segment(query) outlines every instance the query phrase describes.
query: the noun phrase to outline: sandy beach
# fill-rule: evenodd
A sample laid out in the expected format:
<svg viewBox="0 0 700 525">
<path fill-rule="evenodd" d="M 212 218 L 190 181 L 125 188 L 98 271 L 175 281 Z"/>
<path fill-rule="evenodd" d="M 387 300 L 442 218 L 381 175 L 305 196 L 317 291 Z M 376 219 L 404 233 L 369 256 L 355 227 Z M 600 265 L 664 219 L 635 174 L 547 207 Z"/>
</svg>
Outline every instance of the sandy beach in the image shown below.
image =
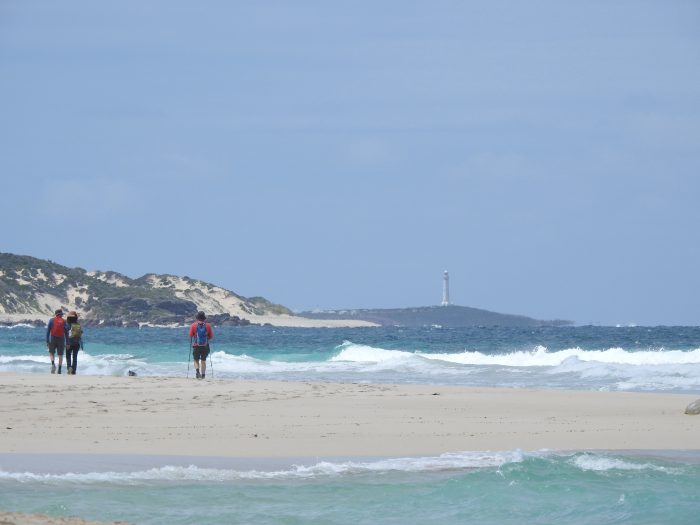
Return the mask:
<svg viewBox="0 0 700 525">
<path fill-rule="evenodd" d="M 432 386 L 428 385 L 383 385 L 247 381 L 151 377 L 73 376 L 0 373 L 0 453 L 46 453 L 215 456 L 237 458 L 263 458 L 349 456 L 417 456 L 469 450 L 605 450 L 646 449 L 669 450 L 697 449 L 700 432 L 700 417 L 684 415 L 684 408 L 698 397 L 693 395 L 576 391 L 546 391 Z"/>
<path fill-rule="evenodd" d="M 383 457 L 434 456 L 451 451 L 584 451 L 647 451 L 657 455 L 680 453 L 697 459 L 700 417 L 684 415 L 684 408 L 696 399 L 696 395 L 453 387 L 422 385 L 384 385 L 348 383 L 249 381 L 163 377 L 70 376 L 62 375 L 1 373 L 0 378 L 0 469 L 10 472 L 73 473 L 89 472 L 140 471 L 164 465 L 203 468 L 274 471 L 285 465 Z M 0 525 L 101 525 L 78 517 L 0 512 Z"/>
</svg>

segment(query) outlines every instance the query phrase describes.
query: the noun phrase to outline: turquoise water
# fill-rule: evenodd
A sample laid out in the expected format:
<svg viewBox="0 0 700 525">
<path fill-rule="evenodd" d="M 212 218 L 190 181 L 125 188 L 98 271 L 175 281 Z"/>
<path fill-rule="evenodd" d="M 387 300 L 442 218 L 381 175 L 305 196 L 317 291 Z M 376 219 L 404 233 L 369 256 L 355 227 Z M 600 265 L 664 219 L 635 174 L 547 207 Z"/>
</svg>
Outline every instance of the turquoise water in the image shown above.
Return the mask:
<svg viewBox="0 0 700 525">
<path fill-rule="evenodd" d="M 100 520 L 125 520 L 139 524 L 241 523 L 270 524 L 364 524 L 471 523 L 485 524 L 564 523 L 696 524 L 700 522 L 700 451 L 687 451 L 672 457 L 647 452 L 611 453 L 525 454 L 516 451 L 449 451 L 437 458 L 389 458 L 369 460 L 305 460 L 294 466 L 249 466 L 188 464 L 166 461 L 157 465 L 114 469 L 96 465 L 51 469 L 39 459 L 29 460 L 20 467 L 0 463 L 0 510 L 80 516 Z M 216 329 L 211 362 L 215 379 L 258 379 L 440 384 L 621 391 L 700 393 L 700 327 L 572 327 L 529 329 L 481 328 L 284 329 L 265 327 Z M 140 375 L 183 376 L 188 374 L 189 350 L 185 329 L 149 328 L 87 329 L 78 374 L 124 375 L 131 369 Z M 20 327 L 0 329 L 0 371 L 48 374 L 43 329 Z M 61 451 L 59 435 L 50 450 Z"/>
<path fill-rule="evenodd" d="M 217 328 L 212 346 L 211 368 L 217 378 L 439 384 L 565 389 L 700 392 L 700 327 L 598 327 L 590 326 L 529 329 L 490 328 L 450 329 L 429 328 L 285 329 L 267 327 Z M 150 328 L 104 328 L 85 331 L 85 351 L 80 353 L 78 374 L 125 375 L 130 369 L 140 375 L 183 376 L 188 374 L 189 344 L 186 329 Z M 46 373 L 49 361 L 43 341 L 45 330 L 38 328 L 17 327 L 0 330 L 0 371 Z"/>
<path fill-rule="evenodd" d="M 414 470 L 408 464 L 381 463 L 320 465 L 316 468 L 280 471 L 266 474 L 253 471 L 178 469 L 164 469 L 121 475 L 111 474 L 27 479 L 0 475 L 0 508 L 108 520 L 128 520 L 140 524 L 300 524 L 304 523 L 355 524 L 457 523 L 501 524 L 546 523 L 590 524 L 623 523 L 646 524 L 696 524 L 700 510 L 700 465 L 695 462 L 660 458 L 581 453 L 565 456 L 522 455 L 514 453 L 499 458 L 500 464 L 478 466 L 462 461 L 462 467 L 443 465 Z"/>
</svg>

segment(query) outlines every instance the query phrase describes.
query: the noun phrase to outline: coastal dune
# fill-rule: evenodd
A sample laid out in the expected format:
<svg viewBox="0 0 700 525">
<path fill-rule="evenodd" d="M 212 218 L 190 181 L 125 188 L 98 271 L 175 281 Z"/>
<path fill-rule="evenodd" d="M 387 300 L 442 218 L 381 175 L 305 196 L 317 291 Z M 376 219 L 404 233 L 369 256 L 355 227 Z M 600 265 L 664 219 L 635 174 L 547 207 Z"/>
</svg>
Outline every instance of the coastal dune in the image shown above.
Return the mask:
<svg viewBox="0 0 700 525">
<path fill-rule="evenodd" d="M 0 452 L 23 454 L 44 453 L 213 456 L 239 458 L 264 458 L 344 456 L 418 456 L 460 451 L 511 450 L 616 450 L 639 449 L 670 450 L 697 449 L 700 432 L 700 418 L 683 414 L 686 406 L 698 397 L 694 395 L 587 391 L 547 391 L 415 385 L 338 384 L 334 383 L 251 381 L 157 377 L 72 376 L 4 373 L 0 375 Z"/>
</svg>

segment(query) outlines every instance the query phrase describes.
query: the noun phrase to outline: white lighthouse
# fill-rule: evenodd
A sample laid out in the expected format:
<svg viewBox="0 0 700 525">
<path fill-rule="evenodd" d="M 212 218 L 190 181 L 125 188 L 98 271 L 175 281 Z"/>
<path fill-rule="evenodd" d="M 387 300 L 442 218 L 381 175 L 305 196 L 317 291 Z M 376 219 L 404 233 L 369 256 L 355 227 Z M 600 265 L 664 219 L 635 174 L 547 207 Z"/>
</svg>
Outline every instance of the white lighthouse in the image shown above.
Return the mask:
<svg viewBox="0 0 700 525">
<path fill-rule="evenodd" d="M 443 289 L 442 306 L 446 306 L 450 304 L 449 295 L 449 275 L 446 269 L 443 274 Z"/>
</svg>

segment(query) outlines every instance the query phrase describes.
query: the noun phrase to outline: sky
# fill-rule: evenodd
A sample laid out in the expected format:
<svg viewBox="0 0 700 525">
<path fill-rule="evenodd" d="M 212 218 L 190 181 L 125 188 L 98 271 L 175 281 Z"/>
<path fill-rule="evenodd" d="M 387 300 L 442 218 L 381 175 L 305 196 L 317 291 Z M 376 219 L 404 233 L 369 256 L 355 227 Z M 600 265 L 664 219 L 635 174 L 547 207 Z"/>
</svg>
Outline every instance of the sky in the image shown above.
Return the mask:
<svg viewBox="0 0 700 525">
<path fill-rule="evenodd" d="M 185 275 L 218 284 L 244 296 L 261 296 L 296 310 L 427 306 L 441 303 L 443 270 L 450 272 L 450 296 L 455 304 L 546 319 L 569 319 L 579 324 L 700 325 L 700 2 L 674 0 L 392 1 L 72 1 L 0 0 L 0 174 L 2 181 L 0 251 L 29 255 L 91 270 L 114 270 L 134 278 L 150 272 Z"/>
</svg>

